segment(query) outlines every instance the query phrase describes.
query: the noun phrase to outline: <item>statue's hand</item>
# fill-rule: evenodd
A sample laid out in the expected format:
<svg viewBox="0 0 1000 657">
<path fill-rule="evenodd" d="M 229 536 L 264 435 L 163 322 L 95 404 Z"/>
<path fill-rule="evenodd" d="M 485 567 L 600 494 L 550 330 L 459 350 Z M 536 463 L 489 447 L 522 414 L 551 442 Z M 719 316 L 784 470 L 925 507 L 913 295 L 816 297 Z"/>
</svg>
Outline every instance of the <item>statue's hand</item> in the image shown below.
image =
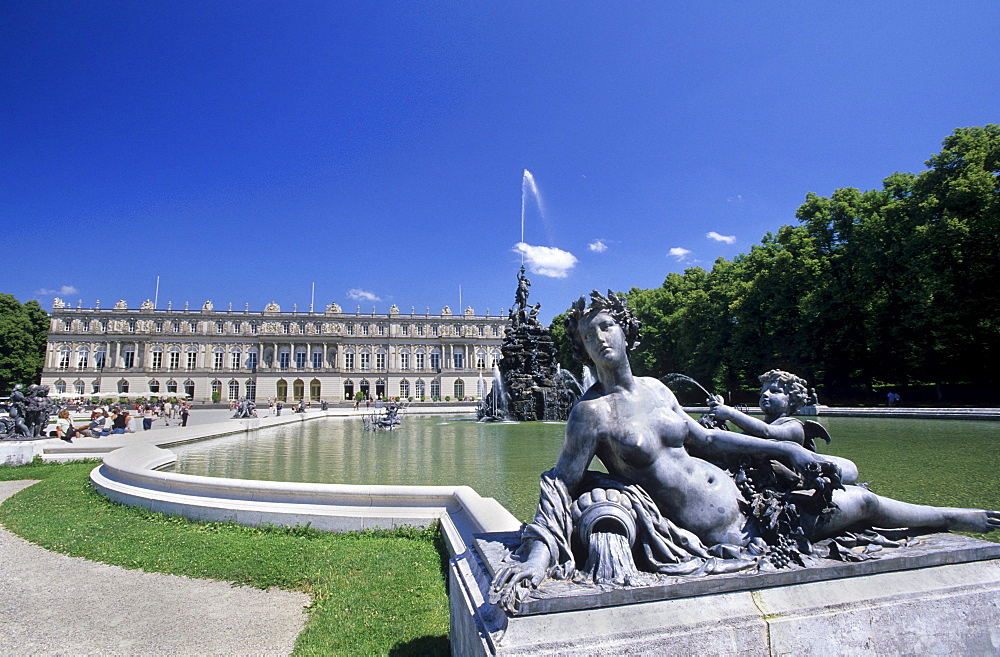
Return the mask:
<svg viewBox="0 0 1000 657">
<path fill-rule="evenodd" d="M 734 409 L 731 407 L 726 405 L 722 402 L 720 397 L 710 398 L 709 403 L 710 411 L 715 418 L 719 420 L 732 420 L 734 416 Z"/>
<path fill-rule="evenodd" d="M 541 582 L 545 575 L 547 568 L 541 563 L 528 557 L 527 561 L 515 563 L 505 567 L 498 571 L 491 585 L 490 602 L 499 605 L 508 610 L 512 610 L 518 601 L 529 588 L 536 588 Z"/>
</svg>

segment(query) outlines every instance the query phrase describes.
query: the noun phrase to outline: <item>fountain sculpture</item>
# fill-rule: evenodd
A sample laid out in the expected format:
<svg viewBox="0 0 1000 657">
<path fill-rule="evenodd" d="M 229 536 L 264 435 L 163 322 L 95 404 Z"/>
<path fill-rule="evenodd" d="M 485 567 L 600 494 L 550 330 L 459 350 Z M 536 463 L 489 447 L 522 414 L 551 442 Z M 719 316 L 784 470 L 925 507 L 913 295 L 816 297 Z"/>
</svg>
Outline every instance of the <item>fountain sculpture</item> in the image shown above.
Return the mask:
<svg viewBox="0 0 1000 657">
<path fill-rule="evenodd" d="M 478 416 L 481 421 L 515 420 L 520 421 L 562 421 L 567 419 L 576 397 L 559 374 L 560 370 L 556 358 L 556 346 L 549 331 L 537 318 L 541 304 L 528 305 L 530 282 L 522 265 L 519 274 L 514 306 L 509 313 L 510 326 L 506 329 L 501 349 L 502 357 L 495 372 L 493 388 L 478 410 Z"/>
</svg>

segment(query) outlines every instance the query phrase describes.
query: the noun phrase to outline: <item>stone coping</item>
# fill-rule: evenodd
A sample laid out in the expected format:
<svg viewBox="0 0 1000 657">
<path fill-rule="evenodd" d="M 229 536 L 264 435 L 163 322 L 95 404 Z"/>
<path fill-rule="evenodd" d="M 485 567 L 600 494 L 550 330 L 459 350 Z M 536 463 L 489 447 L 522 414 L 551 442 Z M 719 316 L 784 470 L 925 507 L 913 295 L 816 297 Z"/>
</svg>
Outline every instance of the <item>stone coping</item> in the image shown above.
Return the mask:
<svg viewBox="0 0 1000 657">
<path fill-rule="evenodd" d="M 453 555 L 466 552 L 474 534 L 501 531 L 517 531 L 521 523 L 493 498 L 483 498 L 468 486 L 406 486 L 326 484 L 229 479 L 165 472 L 157 469 L 176 462 L 176 455 L 153 444 L 135 444 L 118 449 L 104 457 L 103 463 L 91 472 L 90 479 L 99 492 L 117 502 L 201 521 L 235 522 L 243 525 L 308 526 L 318 529 L 338 532 L 427 526 L 440 521 L 449 551 Z"/>
</svg>

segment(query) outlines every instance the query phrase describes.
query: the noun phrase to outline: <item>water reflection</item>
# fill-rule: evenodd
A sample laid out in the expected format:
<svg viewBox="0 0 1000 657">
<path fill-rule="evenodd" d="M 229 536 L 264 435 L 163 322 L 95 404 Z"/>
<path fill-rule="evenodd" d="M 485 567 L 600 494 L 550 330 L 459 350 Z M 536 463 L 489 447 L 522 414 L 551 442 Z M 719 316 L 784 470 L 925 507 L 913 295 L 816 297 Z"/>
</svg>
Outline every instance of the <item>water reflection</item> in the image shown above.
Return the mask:
<svg viewBox="0 0 1000 657">
<path fill-rule="evenodd" d="M 361 420 L 319 420 L 171 448 L 179 455 L 176 471 L 190 474 L 249 479 L 350 484 L 469 485 L 482 495 L 496 498 L 521 520 L 531 519 L 538 497 L 539 473 L 554 466 L 562 444 L 565 423 L 480 424 L 464 418 L 406 417 L 402 426 L 391 432 L 364 432 Z M 833 436 L 833 443 L 820 450 L 856 460 L 861 470 L 861 481 L 871 481 L 875 491 L 908 501 L 944 505 L 1000 508 L 1000 423 L 938 420 L 885 420 L 854 418 L 820 418 Z"/>
</svg>

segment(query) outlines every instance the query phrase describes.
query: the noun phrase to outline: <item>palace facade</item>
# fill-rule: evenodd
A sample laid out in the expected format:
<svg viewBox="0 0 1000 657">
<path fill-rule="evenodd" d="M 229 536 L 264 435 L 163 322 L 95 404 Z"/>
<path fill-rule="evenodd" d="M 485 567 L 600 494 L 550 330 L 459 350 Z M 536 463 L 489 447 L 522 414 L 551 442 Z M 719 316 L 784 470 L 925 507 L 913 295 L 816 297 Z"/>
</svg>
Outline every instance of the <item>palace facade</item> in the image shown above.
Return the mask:
<svg viewBox="0 0 1000 657">
<path fill-rule="evenodd" d="M 347 312 L 333 302 L 322 312 L 284 312 L 273 302 L 262 311 L 217 311 L 209 301 L 199 310 L 155 309 L 149 300 L 132 310 L 121 300 L 112 309 L 69 307 L 56 298 L 51 313 L 46 358 L 41 381 L 53 391 L 88 397 L 126 394 L 165 397 L 185 394 L 194 401 L 275 398 L 286 402 L 350 400 L 360 391 L 374 398 L 452 399 L 477 398 L 491 389 L 493 365 L 501 358 L 500 348 L 507 321 L 506 316 L 476 315 L 471 307 L 455 316 L 447 306 L 438 314 L 401 313 L 394 304 L 388 314 Z"/>
</svg>

